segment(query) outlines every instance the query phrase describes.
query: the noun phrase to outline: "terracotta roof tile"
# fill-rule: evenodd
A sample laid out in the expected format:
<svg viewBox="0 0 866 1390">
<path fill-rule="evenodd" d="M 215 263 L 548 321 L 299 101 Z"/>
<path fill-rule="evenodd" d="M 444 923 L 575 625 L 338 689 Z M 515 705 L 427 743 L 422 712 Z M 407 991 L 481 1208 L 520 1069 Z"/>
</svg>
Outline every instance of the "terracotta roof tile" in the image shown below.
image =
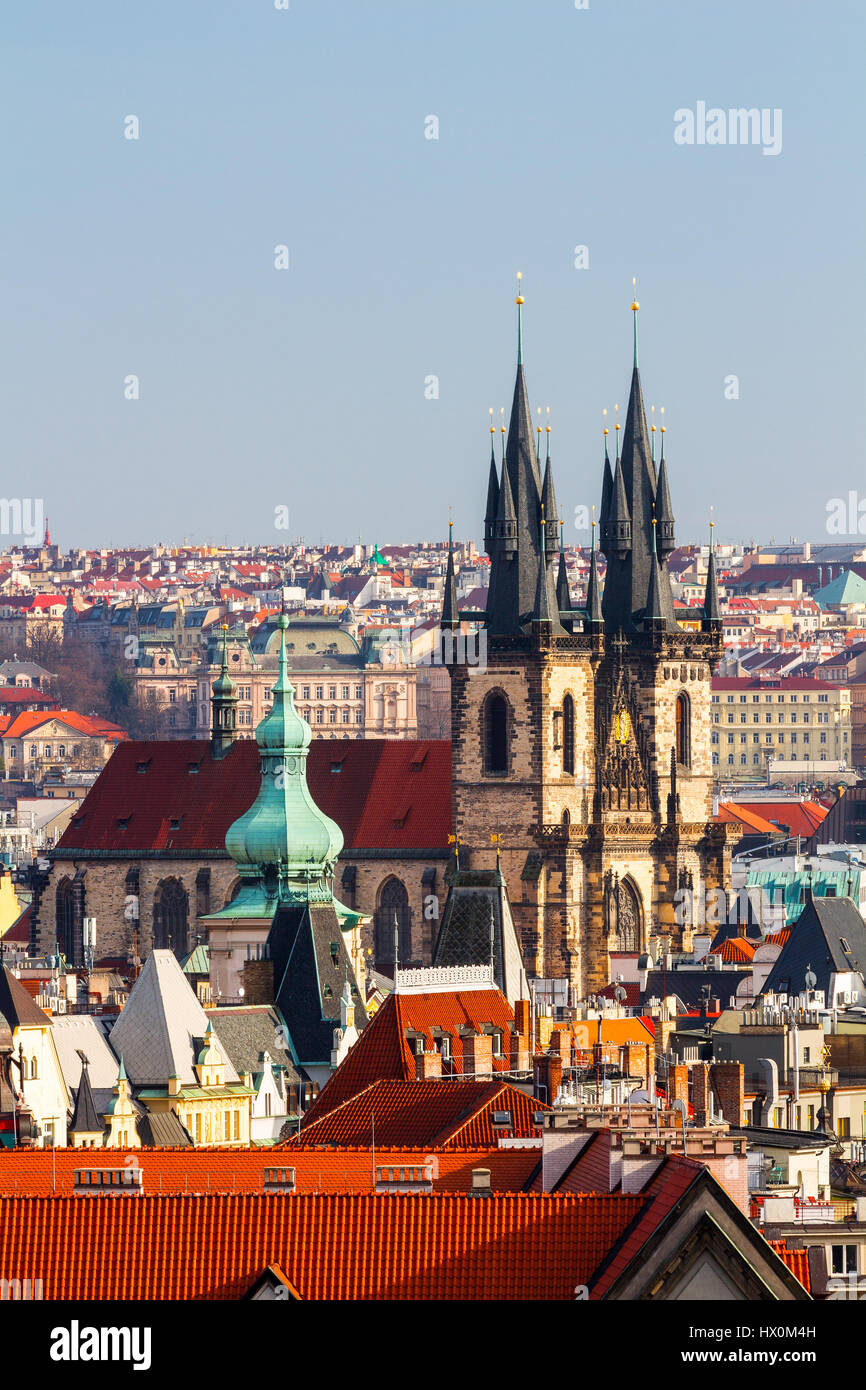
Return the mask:
<svg viewBox="0 0 866 1390">
<path fill-rule="evenodd" d="M 100 1197 L 0 1197 L 0 1244 L 4 1252 L 4 1278 L 42 1280 L 44 1299 L 174 1300 L 233 1299 L 244 1296 L 267 1267 L 276 1264 L 304 1299 L 389 1300 L 573 1299 L 576 1284 L 587 1284 L 613 1245 L 645 1206 L 642 1195 L 563 1197 L 496 1193 L 482 1200 L 460 1195 L 236 1195 Z"/>
<path fill-rule="evenodd" d="M 462 1027 L 478 1032 L 487 1024 L 499 1029 L 505 1034 L 503 1057 L 492 1060 L 495 1073 L 510 1070 L 511 1064 L 507 1054 L 513 1012 L 506 998 L 496 988 L 424 994 L 391 994 L 376 1012 L 343 1062 L 329 1079 L 307 1114 L 309 1123 L 381 1079 L 414 1080 L 416 1072 L 415 1054 L 407 1039 L 407 1032 L 423 1035 L 425 1051 L 432 1051 L 436 1044 L 435 1029 L 448 1034 L 451 1040 L 452 1071 L 458 1074 L 464 1071 Z M 443 1069 L 447 1077 L 449 1065 L 444 1062 Z"/>
<path fill-rule="evenodd" d="M 454 1142 L 467 1146 L 495 1147 L 500 1133 L 512 1138 L 540 1139 L 541 1130 L 534 1122 L 534 1114 L 551 1108 L 532 1099 L 522 1091 L 502 1081 L 380 1080 L 317 1118 L 303 1120 L 300 1134 L 281 1145 L 281 1149 L 334 1143 L 338 1145 L 447 1146 Z M 511 1127 L 500 1130 L 493 1127 L 492 1116 L 494 1111 L 511 1113 Z"/>
<path fill-rule="evenodd" d="M 115 751 L 59 842 L 60 849 L 112 850 L 207 849 L 224 853 L 226 829 L 253 803 L 259 789 L 260 756 L 254 739 L 237 740 L 224 759 L 214 761 L 208 740 L 127 741 Z M 308 757 L 308 782 L 316 803 L 341 826 L 347 848 L 446 848 L 451 819 L 450 790 L 450 743 L 442 741 L 338 740 L 313 739 Z M 409 813 L 400 827 L 394 825 L 393 788 L 399 785 Z M 128 829 L 118 828 L 117 820 L 128 816 L 134 806 Z M 178 831 L 169 831 L 169 818 L 182 819 Z M 22 715 L 17 718 L 45 719 L 45 715 Z"/>
</svg>

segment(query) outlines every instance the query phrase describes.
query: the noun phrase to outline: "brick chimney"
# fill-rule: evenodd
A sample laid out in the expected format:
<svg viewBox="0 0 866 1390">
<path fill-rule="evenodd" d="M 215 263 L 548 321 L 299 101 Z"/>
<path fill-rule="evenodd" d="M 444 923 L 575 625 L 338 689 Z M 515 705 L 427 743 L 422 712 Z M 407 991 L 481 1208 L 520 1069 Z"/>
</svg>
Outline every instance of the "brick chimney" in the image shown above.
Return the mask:
<svg viewBox="0 0 866 1390">
<path fill-rule="evenodd" d="M 549 1104 L 553 1104 L 560 1088 L 562 1076 L 562 1060 L 555 1052 L 533 1057 L 534 1090 L 536 1098 Z"/>
<path fill-rule="evenodd" d="M 243 965 L 242 975 L 245 1004 L 272 1005 L 274 1001 L 273 964 L 270 958 L 247 959 Z"/>
<path fill-rule="evenodd" d="M 463 1072 L 477 1076 L 493 1076 L 493 1039 L 491 1035 L 480 1033 L 471 1033 L 463 1037 Z"/>
<path fill-rule="evenodd" d="M 688 1105 L 688 1074 L 689 1068 L 684 1064 L 677 1064 L 670 1068 L 669 1077 L 670 1094 L 668 1099 L 670 1104 L 679 1099 Z"/>
<path fill-rule="evenodd" d="M 511 1033 L 510 1040 L 509 1065 L 511 1070 L 522 1071 L 528 1071 L 530 1067 L 529 1042 L 528 1035 L 515 1032 Z"/>
<path fill-rule="evenodd" d="M 514 1007 L 514 1020 L 517 1031 L 521 1036 L 528 1038 L 531 1034 L 531 1028 L 530 1001 L 521 999 L 515 1002 Z"/>
<path fill-rule="evenodd" d="M 744 1064 L 737 1062 L 716 1062 L 710 1066 L 710 1080 L 722 1117 L 732 1125 L 743 1126 L 745 1117 Z"/>
<path fill-rule="evenodd" d="M 564 1068 L 571 1065 L 571 1059 L 572 1043 L 570 1031 L 566 1029 L 556 1029 L 551 1033 L 550 1050 L 558 1055 Z"/>
<path fill-rule="evenodd" d="M 694 1120 L 696 1126 L 705 1126 L 709 1121 L 709 1063 L 700 1061 L 691 1065 L 689 1071 L 692 1084 L 692 1103 L 694 1110 Z"/>
<path fill-rule="evenodd" d="M 435 1049 L 433 1051 L 416 1054 L 415 1060 L 416 1064 L 416 1079 L 424 1080 L 431 1079 L 441 1079 L 442 1073 L 442 1057 L 440 1052 Z"/>
</svg>

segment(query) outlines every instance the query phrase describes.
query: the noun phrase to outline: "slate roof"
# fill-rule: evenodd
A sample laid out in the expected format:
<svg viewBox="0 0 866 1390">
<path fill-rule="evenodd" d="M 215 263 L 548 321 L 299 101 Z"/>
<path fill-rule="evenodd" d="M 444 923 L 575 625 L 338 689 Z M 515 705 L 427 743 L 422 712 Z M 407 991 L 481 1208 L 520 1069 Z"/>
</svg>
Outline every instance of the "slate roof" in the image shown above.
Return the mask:
<svg viewBox="0 0 866 1390">
<path fill-rule="evenodd" d="M 107 1041 L 108 1021 L 92 1015 L 67 1014 L 52 1016 L 52 1033 L 59 1062 L 67 1087 L 71 1090 L 78 1086 L 82 1068 L 80 1052 L 85 1054 L 89 1063 L 90 1082 L 95 1091 L 111 1091 L 117 1079 L 119 1064 Z"/>
<path fill-rule="evenodd" d="M 5 965 L 0 970 L 0 1015 L 13 1031 L 20 1026 L 30 1026 L 43 1027 L 50 1026 L 51 1020 L 35 1003 L 31 996 L 19 981 Z"/>
<path fill-rule="evenodd" d="M 299 1078 L 291 1055 L 281 1040 L 284 1020 L 274 1005 L 247 1005 L 207 1010 L 207 1014 L 218 1031 L 220 1042 L 239 1075 L 246 1071 L 256 1075 L 263 1070 L 263 1054 L 267 1050 L 274 1065 L 285 1069 L 288 1085 L 296 1085 Z"/>
<path fill-rule="evenodd" d="M 98 1115 L 91 1086 L 88 1076 L 88 1068 L 82 1065 L 80 1082 L 76 1095 L 73 1116 L 68 1128 L 70 1134 L 83 1133 L 101 1133 L 105 1125 Z"/>
<path fill-rule="evenodd" d="M 452 877 L 433 955 L 433 966 L 486 965 L 493 959 L 495 982 L 510 1001 L 529 996 L 521 950 L 511 912 L 505 880 L 498 870 L 459 870 Z"/>
<path fill-rule="evenodd" d="M 224 854 L 226 830 L 253 804 L 260 787 L 260 752 L 254 739 L 238 739 L 224 759 L 213 759 L 209 740 L 129 741 L 118 746 L 59 841 L 60 858 L 95 851 L 116 853 L 193 850 Z M 316 804 L 341 826 L 347 852 L 365 848 L 440 849 L 446 852 L 451 822 L 451 754 L 449 741 L 372 739 L 342 740 L 312 739 L 307 762 L 308 787 Z M 394 787 L 401 789 L 400 816 L 395 815 Z M 171 830 L 171 821 L 180 821 L 179 829 Z"/>
<path fill-rule="evenodd" d="M 142 1145 L 149 1147 L 193 1147 L 192 1139 L 174 1111 L 170 1110 L 166 1112 L 153 1112 L 147 1111 L 138 1119 L 136 1127 Z"/>
<path fill-rule="evenodd" d="M 286 1024 L 294 1063 L 302 1067 L 330 1063 L 334 1029 L 339 1026 L 341 1015 L 340 996 L 348 979 L 353 996 L 355 1025 L 359 1032 L 367 1025 L 366 1007 L 356 983 L 342 932 L 332 903 L 313 903 L 299 906 L 280 905 L 268 935 L 267 948 L 273 964 L 275 1002 Z"/>
<path fill-rule="evenodd" d="M 149 956 L 110 1035 L 110 1045 L 116 1056 L 122 1056 L 130 1081 L 134 1087 L 165 1086 L 172 1075 L 177 1075 L 184 1085 L 198 1085 L 198 1080 L 193 1068 L 202 1040 L 208 1029 L 209 1019 L 190 986 L 173 952 L 163 949 L 154 949 Z M 227 1058 L 224 1076 L 227 1085 L 240 1079 L 231 1061 Z"/>
<path fill-rule="evenodd" d="M 773 992 L 797 995 L 806 989 L 805 974 L 810 967 L 818 982 L 812 988 L 823 991 L 829 1000 L 831 974 L 857 971 L 866 981 L 866 924 L 851 899 L 846 897 L 816 897 L 807 889 L 807 901 L 802 913 L 793 926 L 789 938 L 774 963 L 761 994 Z"/>
</svg>

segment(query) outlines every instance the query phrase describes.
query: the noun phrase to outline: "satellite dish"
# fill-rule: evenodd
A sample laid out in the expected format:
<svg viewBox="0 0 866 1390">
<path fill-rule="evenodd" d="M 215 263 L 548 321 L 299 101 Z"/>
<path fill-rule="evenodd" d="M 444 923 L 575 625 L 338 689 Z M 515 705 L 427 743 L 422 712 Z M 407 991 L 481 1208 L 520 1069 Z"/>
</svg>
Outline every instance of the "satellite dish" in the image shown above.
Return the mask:
<svg viewBox="0 0 866 1390">
<path fill-rule="evenodd" d="M 614 997 L 617 1002 L 623 1002 L 627 997 L 627 991 L 621 984 L 617 984 L 614 991 Z"/>
<path fill-rule="evenodd" d="M 813 990 L 817 984 L 817 975 L 812 971 L 810 966 L 808 966 L 804 977 L 806 988 L 809 990 Z"/>
<path fill-rule="evenodd" d="M 629 1103 L 644 1103 L 653 1104 L 648 1091 L 646 1089 L 638 1088 L 629 1094 Z"/>
</svg>

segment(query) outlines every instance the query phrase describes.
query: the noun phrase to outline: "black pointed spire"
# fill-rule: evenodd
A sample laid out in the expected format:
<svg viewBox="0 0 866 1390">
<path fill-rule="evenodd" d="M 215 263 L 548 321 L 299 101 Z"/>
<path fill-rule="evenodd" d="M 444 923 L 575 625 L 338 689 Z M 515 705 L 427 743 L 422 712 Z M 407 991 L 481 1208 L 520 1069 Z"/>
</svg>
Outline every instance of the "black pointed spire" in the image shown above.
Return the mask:
<svg viewBox="0 0 866 1390">
<path fill-rule="evenodd" d="M 622 485 L 630 523 L 629 549 L 614 546 L 616 535 L 611 532 L 613 512 L 623 508 L 617 496 L 619 487 L 615 473 L 611 518 L 607 521 L 604 547 L 609 559 L 604 595 L 605 627 L 609 633 L 621 628 L 627 633 L 641 630 L 643 620 L 651 610 L 671 632 L 677 630 L 669 579 L 661 547 L 657 551 L 653 523 L 653 508 L 656 503 L 657 481 L 652 458 L 635 348 L 635 354 L 620 464 Z M 650 585 L 654 582 L 656 591 L 650 604 Z M 636 300 L 631 304 L 635 315 L 639 306 Z"/>
<path fill-rule="evenodd" d="M 590 570 L 587 589 L 585 611 L 586 615 L 585 626 L 589 631 L 599 631 L 603 626 L 603 619 L 600 587 L 597 564 L 597 554 L 595 540 L 595 521 L 593 517 L 592 528 L 592 538 L 590 564 Z"/>
<path fill-rule="evenodd" d="M 657 542 L 658 554 L 663 559 L 667 559 L 676 548 L 674 518 L 668 483 L 667 470 L 664 452 L 664 443 L 665 425 L 661 426 L 661 455 L 656 494 Z"/>
<path fill-rule="evenodd" d="M 644 616 L 644 627 L 650 629 L 664 628 L 666 620 L 662 607 L 661 580 L 661 571 L 656 542 L 657 523 L 654 516 L 653 521 L 653 538 L 654 542 L 650 562 L 650 574 L 646 610 Z"/>
<path fill-rule="evenodd" d="M 710 521 L 710 545 L 702 626 L 702 630 L 707 631 L 718 630 L 721 626 L 721 617 L 719 605 L 713 535 L 714 522 Z"/>
<path fill-rule="evenodd" d="M 542 486 L 523 366 L 522 294 L 518 292 L 518 359 L 497 517 L 497 543 L 491 569 L 491 592 L 488 598 L 487 616 L 489 632 L 501 635 L 520 635 L 535 609 L 539 554 L 544 552 L 540 520 Z M 508 521 L 509 528 L 503 535 L 499 525 Z M 552 579 L 548 607 L 554 603 Z M 506 506 L 514 518 L 504 516 Z"/>
<path fill-rule="evenodd" d="M 86 1056 L 80 1053 L 82 1060 L 81 1076 L 76 1096 L 73 1118 L 68 1128 L 69 1134 L 101 1134 L 105 1127 L 98 1115 L 88 1073 L 89 1062 Z"/>
<path fill-rule="evenodd" d="M 491 407 L 490 441 L 491 445 L 487 501 L 485 516 L 485 552 L 492 557 L 494 550 L 494 536 L 499 497 L 499 486 L 494 446 L 495 432 L 495 427 L 492 422 L 493 411 Z"/>
<path fill-rule="evenodd" d="M 551 602 L 549 568 L 545 551 L 543 547 L 539 549 L 537 580 L 532 615 L 533 629 L 538 625 L 542 625 L 548 629 L 560 627 L 558 620 L 554 623 L 554 614 Z M 542 532 L 545 525 L 545 513 L 542 505 L 541 516 Z"/>
<path fill-rule="evenodd" d="M 441 626 L 443 630 L 451 630 L 459 628 L 460 620 L 458 608 L 452 537 L 453 522 L 449 521 L 448 557 L 443 599 Z"/>
<path fill-rule="evenodd" d="M 559 520 L 554 488 L 550 452 L 550 426 L 547 425 L 547 446 L 545 468 L 542 489 L 541 502 L 545 517 L 545 523 L 543 528 L 545 539 L 545 548 L 548 556 L 552 556 L 557 553 L 559 541 Z"/>
<path fill-rule="evenodd" d="M 556 590 L 558 609 L 561 617 L 571 612 L 571 601 L 564 549 L 564 540 L 563 523 L 560 523 L 560 540 L 559 563 Z"/>
<path fill-rule="evenodd" d="M 626 557 L 631 549 L 632 529 L 630 514 L 623 479 L 620 459 L 617 456 L 606 517 L 601 529 L 603 550 L 606 555 L 622 559 Z"/>
</svg>

